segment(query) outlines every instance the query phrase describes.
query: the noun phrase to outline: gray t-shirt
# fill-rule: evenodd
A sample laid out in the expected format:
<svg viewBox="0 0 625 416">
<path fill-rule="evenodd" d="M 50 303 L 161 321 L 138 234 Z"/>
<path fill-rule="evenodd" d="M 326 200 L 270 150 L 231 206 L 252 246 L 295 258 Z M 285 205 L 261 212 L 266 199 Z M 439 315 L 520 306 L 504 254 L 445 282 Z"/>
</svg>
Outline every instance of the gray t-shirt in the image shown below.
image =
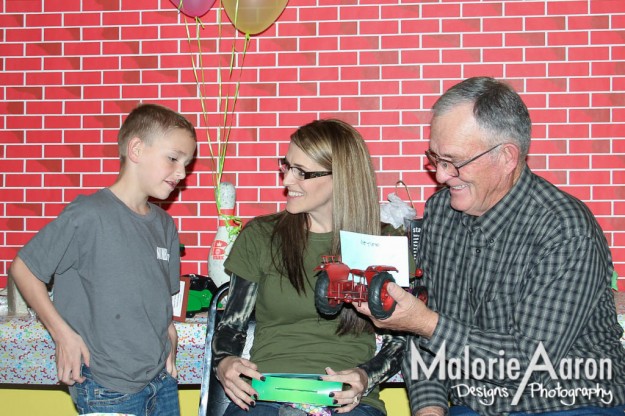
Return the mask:
<svg viewBox="0 0 625 416">
<path fill-rule="evenodd" d="M 19 256 L 35 276 L 47 283 L 53 279 L 55 307 L 68 324 L 83 338 L 91 353 L 90 368 L 95 380 L 103 386 L 124 393 L 134 393 L 146 386 L 163 368 L 171 347 L 166 331 L 172 320 L 172 308 L 171 295 L 179 290 L 180 259 L 178 234 L 172 219 L 164 210 L 150 203 L 150 213 L 143 216 L 132 211 L 108 189 L 103 189 L 90 196 L 79 196 L 63 210 L 59 217 L 46 226 L 19 252 Z"/>
</svg>

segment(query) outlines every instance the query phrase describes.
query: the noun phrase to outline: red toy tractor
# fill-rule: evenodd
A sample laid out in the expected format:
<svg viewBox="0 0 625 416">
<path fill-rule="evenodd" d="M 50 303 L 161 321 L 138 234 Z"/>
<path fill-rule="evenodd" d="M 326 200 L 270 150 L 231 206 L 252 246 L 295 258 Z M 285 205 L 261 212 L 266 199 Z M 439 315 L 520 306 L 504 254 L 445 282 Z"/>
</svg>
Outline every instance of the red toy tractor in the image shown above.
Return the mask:
<svg viewBox="0 0 625 416">
<path fill-rule="evenodd" d="M 335 256 L 322 256 L 322 263 L 314 269 L 318 271 L 318 277 L 315 288 L 315 304 L 320 313 L 327 315 L 334 315 L 339 312 L 344 303 L 355 303 L 359 305 L 363 302 L 367 302 L 372 315 L 378 319 L 385 319 L 391 316 L 397 304 L 388 293 L 386 288 L 389 282 L 396 282 L 389 271 L 398 271 L 395 267 L 378 265 L 370 266 L 365 270 L 351 269 Z"/>
</svg>

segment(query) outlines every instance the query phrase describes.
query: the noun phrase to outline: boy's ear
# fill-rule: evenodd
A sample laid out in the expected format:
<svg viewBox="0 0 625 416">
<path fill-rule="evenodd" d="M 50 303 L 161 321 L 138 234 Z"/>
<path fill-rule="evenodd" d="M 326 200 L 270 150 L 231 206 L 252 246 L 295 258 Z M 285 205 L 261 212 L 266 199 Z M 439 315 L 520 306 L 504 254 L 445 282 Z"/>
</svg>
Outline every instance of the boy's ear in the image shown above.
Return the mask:
<svg viewBox="0 0 625 416">
<path fill-rule="evenodd" d="M 134 137 L 129 140 L 127 147 L 127 158 L 133 162 L 137 162 L 140 155 L 142 151 L 144 146 L 144 142 L 138 137 Z"/>
</svg>

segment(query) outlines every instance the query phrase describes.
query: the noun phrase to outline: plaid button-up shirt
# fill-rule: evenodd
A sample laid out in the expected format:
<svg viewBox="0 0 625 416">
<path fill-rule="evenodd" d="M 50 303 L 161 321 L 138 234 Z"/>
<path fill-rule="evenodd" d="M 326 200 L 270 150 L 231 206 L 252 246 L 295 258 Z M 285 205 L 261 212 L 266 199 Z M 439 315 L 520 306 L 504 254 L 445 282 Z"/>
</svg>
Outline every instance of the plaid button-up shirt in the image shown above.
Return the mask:
<svg viewBox="0 0 625 416">
<path fill-rule="evenodd" d="M 473 217 L 451 209 L 449 190 L 440 190 L 426 204 L 419 261 L 430 296 L 429 306 L 439 313 L 439 322 L 431 339 L 412 337 L 408 343 L 403 368 L 413 412 L 425 406 L 447 407 L 448 402 L 467 405 L 483 415 L 500 415 L 518 411 L 539 411 L 565 409 L 589 404 L 611 406 L 625 403 L 625 351 L 619 341 L 623 331 L 618 323 L 610 284 L 613 268 L 610 251 L 600 226 L 584 204 L 534 174 L 526 167 L 513 189 L 495 206 L 480 217 Z M 592 365 L 610 359 L 611 375 L 602 380 L 584 372 L 567 376 L 559 370 L 561 365 L 576 362 Z M 533 358 L 540 357 L 535 365 L 546 365 L 545 354 L 560 378 L 555 380 L 548 371 L 527 371 Z M 442 352 L 440 364 L 430 376 L 424 369 L 432 369 L 435 355 Z M 540 343 L 544 346 L 544 354 L 536 356 Z M 589 388 L 596 388 L 596 395 L 590 397 Z"/>
</svg>

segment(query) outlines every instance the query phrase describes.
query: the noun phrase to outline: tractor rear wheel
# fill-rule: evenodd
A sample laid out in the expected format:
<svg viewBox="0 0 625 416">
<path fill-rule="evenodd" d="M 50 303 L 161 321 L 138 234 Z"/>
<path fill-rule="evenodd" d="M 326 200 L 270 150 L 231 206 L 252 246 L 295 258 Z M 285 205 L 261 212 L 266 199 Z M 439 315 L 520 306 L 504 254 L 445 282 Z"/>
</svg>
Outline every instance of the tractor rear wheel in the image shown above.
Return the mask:
<svg viewBox="0 0 625 416">
<path fill-rule="evenodd" d="M 326 271 L 321 271 L 318 276 L 318 278 L 315 287 L 315 304 L 318 311 L 323 315 L 336 315 L 340 310 L 342 306 L 341 302 L 331 302 L 328 298 L 328 292 L 330 281 Z"/>
<path fill-rule="evenodd" d="M 385 319 L 391 316 L 395 309 L 396 305 L 396 301 L 388 294 L 387 288 L 388 282 L 395 282 L 394 278 L 387 272 L 378 272 L 372 279 L 368 291 L 368 305 L 371 312 L 374 317 L 381 320 Z"/>
</svg>

